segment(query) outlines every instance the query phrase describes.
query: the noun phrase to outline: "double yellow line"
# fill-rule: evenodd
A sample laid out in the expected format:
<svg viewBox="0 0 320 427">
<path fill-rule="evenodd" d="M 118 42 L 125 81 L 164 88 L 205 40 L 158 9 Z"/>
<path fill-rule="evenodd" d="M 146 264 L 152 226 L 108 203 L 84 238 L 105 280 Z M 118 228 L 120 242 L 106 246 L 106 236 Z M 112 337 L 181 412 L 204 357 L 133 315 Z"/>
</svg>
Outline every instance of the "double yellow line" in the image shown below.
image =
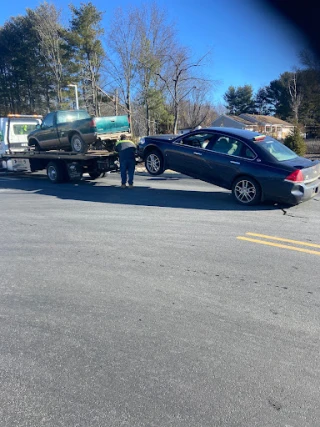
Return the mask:
<svg viewBox="0 0 320 427">
<path fill-rule="evenodd" d="M 299 246 L 311 247 L 320 249 L 320 244 L 315 244 L 283 238 L 248 232 L 249 233 L 245 233 L 246 236 L 250 236 L 260 238 L 260 239 L 257 239 L 249 237 L 242 236 L 238 236 L 237 239 L 251 242 L 255 243 L 287 249 L 306 253 L 320 256 L 320 251 L 308 249 Z M 290 245 L 272 242 L 275 241 L 286 243 L 290 243 Z M 268 240 L 259 240 L 261 239 L 266 239 Z M 299 245 L 297 246 L 293 246 L 291 245 Z"/>
</svg>

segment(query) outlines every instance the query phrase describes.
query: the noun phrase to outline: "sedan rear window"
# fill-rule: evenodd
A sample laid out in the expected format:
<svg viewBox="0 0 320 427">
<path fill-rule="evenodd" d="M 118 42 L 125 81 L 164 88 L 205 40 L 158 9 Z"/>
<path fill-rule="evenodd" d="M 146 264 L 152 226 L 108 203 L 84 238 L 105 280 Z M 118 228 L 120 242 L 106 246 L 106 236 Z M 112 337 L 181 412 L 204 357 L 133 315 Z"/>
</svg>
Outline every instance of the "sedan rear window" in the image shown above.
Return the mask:
<svg viewBox="0 0 320 427">
<path fill-rule="evenodd" d="M 280 142 L 274 139 L 269 137 L 270 138 L 267 138 L 257 142 L 258 145 L 273 156 L 276 160 L 280 161 L 284 161 L 291 160 L 297 157 L 298 157 L 297 154 Z"/>
</svg>

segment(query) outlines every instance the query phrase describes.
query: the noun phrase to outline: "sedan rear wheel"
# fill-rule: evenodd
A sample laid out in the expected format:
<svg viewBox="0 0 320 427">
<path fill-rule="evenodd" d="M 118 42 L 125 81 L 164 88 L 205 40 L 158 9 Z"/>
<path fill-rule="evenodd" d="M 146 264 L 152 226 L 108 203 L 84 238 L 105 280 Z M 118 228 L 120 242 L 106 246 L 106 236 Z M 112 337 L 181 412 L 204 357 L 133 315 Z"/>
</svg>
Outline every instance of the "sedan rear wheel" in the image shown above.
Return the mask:
<svg viewBox="0 0 320 427">
<path fill-rule="evenodd" d="M 145 166 L 148 172 L 152 175 L 159 175 L 163 173 L 164 169 L 163 159 L 161 155 L 158 151 L 154 150 L 147 154 L 145 161 Z"/>
<path fill-rule="evenodd" d="M 236 179 L 234 183 L 232 188 L 232 192 L 234 197 L 237 202 L 243 205 L 254 205 L 259 203 L 261 199 L 261 190 L 259 185 L 253 178 L 249 177 L 241 177 Z"/>
</svg>

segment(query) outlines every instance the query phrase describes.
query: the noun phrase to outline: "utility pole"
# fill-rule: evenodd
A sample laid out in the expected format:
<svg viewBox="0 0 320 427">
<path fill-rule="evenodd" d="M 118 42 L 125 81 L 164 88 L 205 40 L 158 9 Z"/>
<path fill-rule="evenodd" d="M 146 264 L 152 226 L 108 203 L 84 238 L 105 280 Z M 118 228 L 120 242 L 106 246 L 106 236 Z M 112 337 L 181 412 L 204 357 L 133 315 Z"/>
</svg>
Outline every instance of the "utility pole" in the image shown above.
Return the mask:
<svg viewBox="0 0 320 427">
<path fill-rule="evenodd" d="M 114 104 L 115 102 L 115 114 L 117 117 L 118 113 L 118 91 L 119 90 L 115 89 Z"/>
<path fill-rule="evenodd" d="M 78 88 L 76 84 L 69 84 L 66 86 L 73 87 L 74 87 L 75 93 L 76 106 L 76 110 L 79 110 L 78 94 Z"/>
</svg>

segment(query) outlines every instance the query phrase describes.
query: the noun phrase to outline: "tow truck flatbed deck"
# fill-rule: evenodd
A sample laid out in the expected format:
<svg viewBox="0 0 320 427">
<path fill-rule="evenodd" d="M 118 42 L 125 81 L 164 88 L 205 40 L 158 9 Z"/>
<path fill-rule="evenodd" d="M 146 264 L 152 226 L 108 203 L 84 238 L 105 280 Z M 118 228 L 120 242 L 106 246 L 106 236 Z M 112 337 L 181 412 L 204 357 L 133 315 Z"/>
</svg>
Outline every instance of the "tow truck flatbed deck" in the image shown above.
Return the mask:
<svg viewBox="0 0 320 427">
<path fill-rule="evenodd" d="M 86 153 L 80 153 L 61 151 L 41 151 L 31 150 L 29 151 L 24 151 L 12 153 L 6 153 L 1 155 L 0 158 L 6 159 L 7 158 L 23 158 L 28 159 L 30 158 L 47 159 L 80 160 L 88 160 L 90 159 L 107 157 L 117 155 L 117 153 L 113 152 L 98 150 L 91 150 Z"/>
</svg>

